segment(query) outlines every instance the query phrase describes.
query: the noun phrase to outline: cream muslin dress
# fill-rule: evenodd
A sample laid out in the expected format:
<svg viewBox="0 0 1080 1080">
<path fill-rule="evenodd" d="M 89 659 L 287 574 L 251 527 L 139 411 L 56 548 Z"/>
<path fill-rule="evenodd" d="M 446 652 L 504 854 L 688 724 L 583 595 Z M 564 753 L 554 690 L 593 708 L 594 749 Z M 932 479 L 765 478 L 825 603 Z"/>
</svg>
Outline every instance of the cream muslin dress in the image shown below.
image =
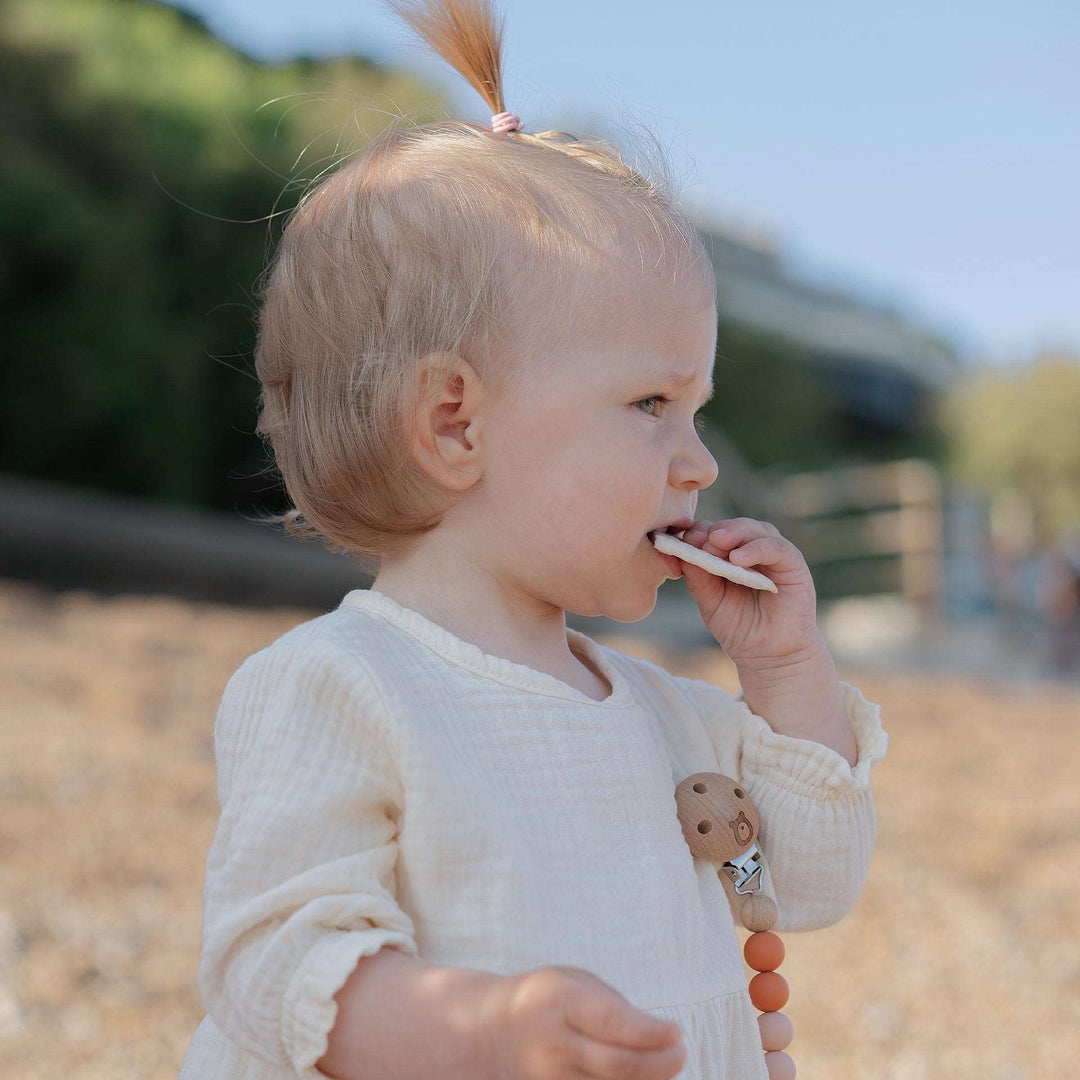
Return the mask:
<svg viewBox="0 0 1080 1080">
<path fill-rule="evenodd" d="M 614 987 L 636 1007 L 678 1022 L 689 1054 L 678 1080 L 767 1080 L 740 944 L 726 894 L 713 865 L 692 858 L 677 819 L 674 788 L 689 773 L 714 770 L 741 780 L 760 811 L 766 889 L 780 907 L 779 931 L 807 930 L 835 924 L 857 903 L 877 837 L 869 770 L 886 752 L 879 708 L 846 681 L 842 686 L 859 753 L 855 767 L 824 744 L 777 734 L 737 696 L 704 681 L 677 676 L 567 628 L 569 646 L 608 678 L 613 692 L 600 702 L 548 674 L 488 653 L 378 591 L 357 588 L 334 610 L 297 626 L 241 663 L 224 690 L 214 729 L 220 818 L 206 863 L 199 985 L 207 1015 L 192 1037 L 179 1080 L 315 1080 L 337 1012 L 333 996 L 362 957 L 393 946 L 433 963 L 513 975 L 547 965 L 581 966 Z"/>
</svg>

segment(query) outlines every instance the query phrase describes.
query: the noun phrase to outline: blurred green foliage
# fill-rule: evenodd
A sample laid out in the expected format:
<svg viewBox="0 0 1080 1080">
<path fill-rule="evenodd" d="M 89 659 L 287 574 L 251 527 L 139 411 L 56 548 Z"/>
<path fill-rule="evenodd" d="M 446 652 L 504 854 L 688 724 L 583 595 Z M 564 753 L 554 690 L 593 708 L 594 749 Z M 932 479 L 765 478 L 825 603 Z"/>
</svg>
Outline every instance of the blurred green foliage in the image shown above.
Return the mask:
<svg viewBox="0 0 1080 1080">
<path fill-rule="evenodd" d="M 940 403 L 941 427 L 949 434 L 948 467 L 952 474 L 988 496 L 1017 491 L 1030 501 L 1035 511 L 1037 532 L 1042 540 L 1057 536 L 1064 530 L 1080 526 L 1080 352 L 1041 352 L 1026 366 L 1000 370 L 981 370 L 956 383 Z"/>
<path fill-rule="evenodd" d="M 228 507 L 249 502 L 250 491 L 277 490 L 273 480 L 256 475 L 267 465 L 263 445 L 254 432 L 258 386 L 253 373 L 255 286 L 282 220 L 312 180 L 345 154 L 360 147 L 400 111 L 422 122 L 446 114 L 428 88 L 361 59 L 258 64 L 214 38 L 196 18 L 152 0 L 4 0 L 0 6 L 0 148 L 0 314 L 4 327 L 0 387 L 0 469 L 187 504 Z"/>
</svg>

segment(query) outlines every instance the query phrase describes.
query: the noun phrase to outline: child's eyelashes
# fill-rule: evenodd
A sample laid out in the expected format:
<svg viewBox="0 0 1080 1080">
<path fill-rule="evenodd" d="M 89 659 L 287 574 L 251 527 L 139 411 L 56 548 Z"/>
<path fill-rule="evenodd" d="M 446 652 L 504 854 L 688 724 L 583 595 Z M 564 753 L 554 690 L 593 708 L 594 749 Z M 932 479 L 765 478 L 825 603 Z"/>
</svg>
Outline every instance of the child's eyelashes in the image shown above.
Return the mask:
<svg viewBox="0 0 1080 1080">
<path fill-rule="evenodd" d="M 654 394 L 635 403 L 638 406 L 644 406 L 654 402 L 658 402 L 665 405 L 670 403 L 670 399 L 663 395 L 659 394 Z M 650 415 L 657 415 L 651 412 L 647 409 L 642 409 Z"/>
<path fill-rule="evenodd" d="M 634 403 L 649 415 L 655 416 L 658 414 L 645 407 L 655 402 L 665 406 L 671 403 L 672 400 L 661 394 L 655 394 Z M 704 406 L 695 413 L 694 420 L 694 424 L 696 429 L 699 433 L 704 431 L 706 424 Z"/>
</svg>

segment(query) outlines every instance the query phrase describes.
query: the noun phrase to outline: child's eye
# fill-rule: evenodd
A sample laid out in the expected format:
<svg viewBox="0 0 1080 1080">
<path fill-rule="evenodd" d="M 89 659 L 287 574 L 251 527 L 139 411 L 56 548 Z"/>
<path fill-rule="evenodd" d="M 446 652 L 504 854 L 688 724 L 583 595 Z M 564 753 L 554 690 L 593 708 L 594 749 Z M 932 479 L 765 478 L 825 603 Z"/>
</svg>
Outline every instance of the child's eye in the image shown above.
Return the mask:
<svg viewBox="0 0 1080 1080">
<path fill-rule="evenodd" d="M 657 402 L 666 405 L 672 400 L 661 394 L 655 394 L 634 403 L 640 407 L 645 406 L 653 402 Z M 704 431 L 706 426 L 705 409 L 703 406 L 694 416 L 694 425 L 696 430 L 700 433 Z M 641 409 L 649 415 L 657 415 L 646 408 Z"/>
<path fill-rule="evenodd" d="M 666 405 L 670 403 L 670 399 L 663 395 L 659 394 L 655 394 L 640 400 L 634 404 L 640 407 L 652 402 L 659 402 Z M 650 415 L 657 415 L 646 409 L 642 409 Z"/>
</svg>

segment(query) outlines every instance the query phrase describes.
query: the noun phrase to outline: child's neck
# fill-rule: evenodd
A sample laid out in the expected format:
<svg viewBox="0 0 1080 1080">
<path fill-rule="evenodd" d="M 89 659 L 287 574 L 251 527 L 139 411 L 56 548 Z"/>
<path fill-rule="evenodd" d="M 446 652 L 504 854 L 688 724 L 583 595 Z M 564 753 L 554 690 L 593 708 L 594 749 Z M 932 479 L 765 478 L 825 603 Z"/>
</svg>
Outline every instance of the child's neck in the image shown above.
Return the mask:
<svg viewBox="0 0 1080 1080">
<path fill-rule="evenodd" d="M 606 677 L 571 649 L 567 635 L 564 610 L 516 594 L 496 584 L 488 573 L 477 573 L 474 578 L 467 569 L 456 566 L 454 575 L 447 575 L 444 561 L 435 573 L 410 559 L 393 564 L 383 563 L 371 588 L 416 612 L 484 652 L 538 670 L 568 684 L 595 700 L 604 700 L 612 691 Z"/>
</svg>

